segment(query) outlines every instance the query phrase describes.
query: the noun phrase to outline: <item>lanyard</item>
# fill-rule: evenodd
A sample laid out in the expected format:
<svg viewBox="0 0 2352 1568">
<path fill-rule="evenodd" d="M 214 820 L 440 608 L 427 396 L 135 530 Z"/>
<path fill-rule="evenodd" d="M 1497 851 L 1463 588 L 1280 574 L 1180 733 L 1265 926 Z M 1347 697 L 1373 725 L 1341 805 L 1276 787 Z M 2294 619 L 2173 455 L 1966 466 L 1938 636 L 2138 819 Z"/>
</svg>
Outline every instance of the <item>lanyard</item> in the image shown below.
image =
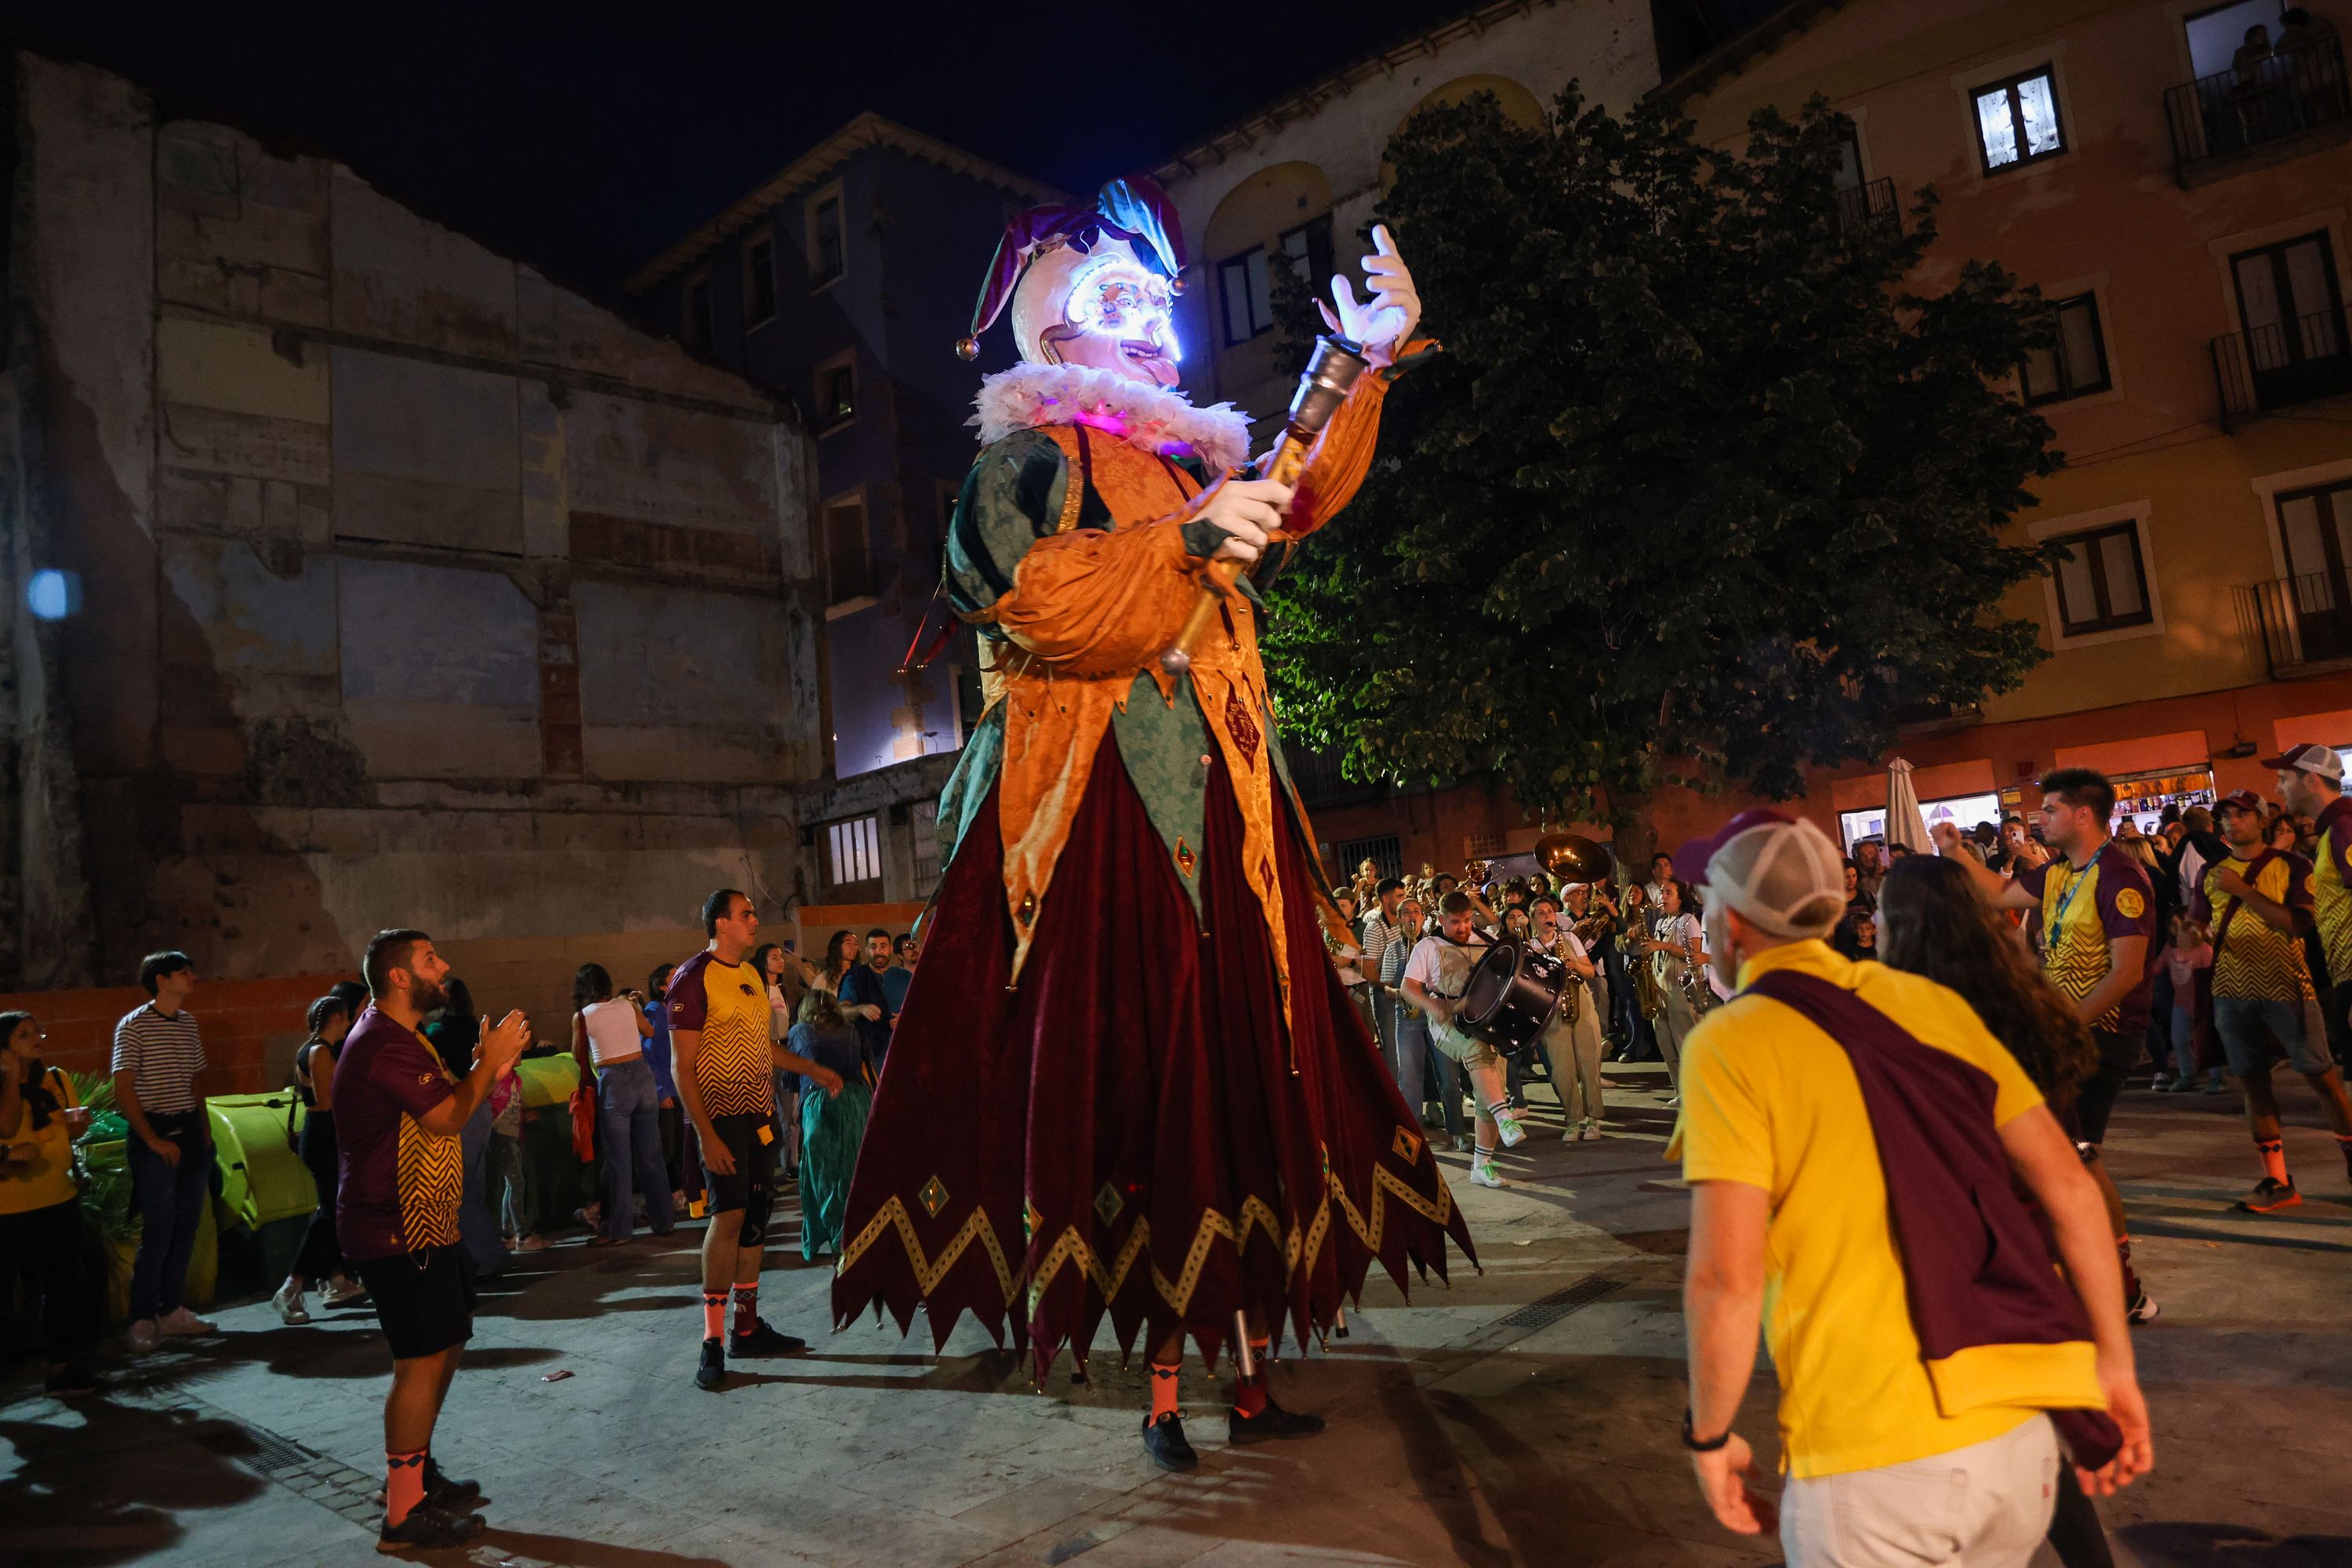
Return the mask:
<svg viewBox="0 0 2352 1568">
<path fill-rule="evenodd" d="M 2095 857 L 2091 864 L 2078 871 L 2069 864 L 2068 868 L 2072 874 L 2051 917 L 2051 940 L 2060 940 L 2067 913 L 2075 897 L 2084 884 L 2097 869 L 2097 861 Z"/>
</svg>

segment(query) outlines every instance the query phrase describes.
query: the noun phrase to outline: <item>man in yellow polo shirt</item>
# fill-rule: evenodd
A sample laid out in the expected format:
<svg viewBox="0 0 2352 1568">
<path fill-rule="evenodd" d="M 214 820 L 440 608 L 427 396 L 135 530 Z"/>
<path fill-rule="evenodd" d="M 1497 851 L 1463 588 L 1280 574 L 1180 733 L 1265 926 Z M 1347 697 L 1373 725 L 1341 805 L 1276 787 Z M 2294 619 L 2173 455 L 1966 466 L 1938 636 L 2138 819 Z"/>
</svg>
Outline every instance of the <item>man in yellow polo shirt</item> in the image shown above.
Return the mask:
<svg viewBox="0 0 2352 1568">
<path fill-rule="evenodd" d="M 2024 1564 L 2049 1527 L 2060 1450 L 2047 1408 L 2107 1409 L 2124 1434 L 2122 1450 L 2084 1484 L 2104 1493 L 2147 1468 L 2152 1458 L 2104 1205 L 2067 1138 L 2015 1062 L 1956 994 L 1927 979 L 1838 957 L 1822 941 L 1844 910 L 1841 858 L 1817 827 L 1752 811 L 1675 858 L 1685 879 L 1704 880 L 1711 963 L 1744 992 L 1701 1022 L 1685 1047 L 1683 1103 L 1675 1142 L 1695 1195 L 1685 1300 L 1691 1391 L 1684 1434 L 1707 1501 L 1727 1528 L 1756 1534 L 1773 1523 L 1774 1506 L 1750 1488 L 1754 1457 L 1731 1426 L 1752 1373 L 1759 1324 L 1781 1386 L 1779 1419 L 1788 1476 L 1778 1510 L 1783 1548 L 1791 1564 Z M 1846 994 L 1982 1076 L 2000 1149 L 2049 1215 L 2092 1338 L 1970 1346 L 1965 1378 L 1924 1355 L 1868 1102 L 1844 1043 L 1787 1003 L 1744 990 L 1778 971 L 1801 974 Z"/>
</svg>

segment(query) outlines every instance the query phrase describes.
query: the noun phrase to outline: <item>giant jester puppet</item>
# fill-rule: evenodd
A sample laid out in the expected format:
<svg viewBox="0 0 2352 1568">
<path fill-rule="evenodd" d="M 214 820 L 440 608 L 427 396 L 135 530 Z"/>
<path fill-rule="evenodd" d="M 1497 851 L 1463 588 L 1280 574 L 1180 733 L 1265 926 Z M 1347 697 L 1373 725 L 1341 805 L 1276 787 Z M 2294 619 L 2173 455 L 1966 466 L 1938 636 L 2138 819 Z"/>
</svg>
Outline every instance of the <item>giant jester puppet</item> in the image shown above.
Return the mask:
<svg viewBox="0 0 2352 1568">
<path fill-rule="evenodd" d="M 961 353 L 1009 305 L 1022 363 L 982 380 L 974 420 L 982 443 L 949 527 L 945 594 L 979 635 L 987 708 L 939 809 L 945 868 L 920 965 L 898 1019 L 853 1184 L 833 1297 L 838 1322 L 887 1308 L 905 1331 L 921 1306 L 939 1346 L 965 1310 L 1033 1354 L 1040 1383 L 1066 1347 L 1080 1369 L 1106 1315 L 1124 1355 L 1142 1338 L 1154 1392 L 1144 1447 L 1169 1468 L 1195 1463 L 1176 1405 L 1178 1369 L 1188 1337 L 1210 1366 L 1230 1347 L 1241 1377 L 1228 1420 L 1234 1441 L 1307 1436 L 1324 1424 L 1272 1401 L 1260 1355 L 1286 1324 L 1301 1344 L 1332 1327 L 1376 1260 L 1403 1287 L 1408 1268 L 1444 1271 L 1445 1236 L 1470 1242 L 1433 1154 L 1330 963 L 1315 842 L 1280 750 L 1258 647 L 1261 586 L 1346 503 L 1369 470 L 1384 391 L 1419 317 L 1412 276 L 1382 230 L 1364 265 L 1370 298 L 1336 279 L 1324 341 L 1266 478 L 1249 466 L 1246 417 L 1227 405 L 1195 407 L 1181 391 L 1171 310 L 1182 267 L 1180 234 L 1158 191 L 1118 182 L 1094 208 L 1038 207 L 1008 224 Z"/>
</svg>

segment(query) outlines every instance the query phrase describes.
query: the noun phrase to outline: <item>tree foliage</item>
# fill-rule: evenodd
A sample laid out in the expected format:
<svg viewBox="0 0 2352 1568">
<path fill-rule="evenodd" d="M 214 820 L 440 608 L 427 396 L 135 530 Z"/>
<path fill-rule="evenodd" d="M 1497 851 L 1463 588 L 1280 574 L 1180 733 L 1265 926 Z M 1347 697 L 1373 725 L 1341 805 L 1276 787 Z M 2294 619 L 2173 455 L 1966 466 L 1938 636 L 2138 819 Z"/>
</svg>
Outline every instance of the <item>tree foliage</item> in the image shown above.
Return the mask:
<svg viewBox="0 0 2352 1568">
<path fill-rule="evenodd" d="M 2030 499 L 2025 483 L 2057 468 L 2047 426 L 2000 384 L 2048 330 L 2035 296 L 1990 262 L 1922 264 L 1936 236 L 1932 191 L 1903 220 L 1843 217 L 1833 182 L 1846 126 L 1817 102 L 1796 120 L 1759 110 L 1739 156 L 1697 145 L 1689 124 L 1647 103 L 1622 117 L 1586 106 L 1572 84 L 1540 129 L 1512 124 L 1489 95 L 1418 113 L 1389 147 L 1396 183 L 1378 211 L 1401 238 L 1443 351 L 1404 373 L 1389 396 L 1379 462 L 1358 499 L 1280 584 L 1268 642 L 1286 726 L 1342 752 L 1353 776 L 1405 780 L 1492 770 L 1530 812 L 1633 825 L 1660 783 L 1738 784 L 1777 797 L 1797 792 L 1804 765 L 1879 755 L 1905 718 L 2013 688 L 2041 655 L 2032 625 L 1997 615 L 2003 591 L 2042 569 L 2043 552 L 2003 544 L 2000 526 Z M 1303 353 L 1304 293 L 1284 291 L 1286 342 Z"/>
</svg>

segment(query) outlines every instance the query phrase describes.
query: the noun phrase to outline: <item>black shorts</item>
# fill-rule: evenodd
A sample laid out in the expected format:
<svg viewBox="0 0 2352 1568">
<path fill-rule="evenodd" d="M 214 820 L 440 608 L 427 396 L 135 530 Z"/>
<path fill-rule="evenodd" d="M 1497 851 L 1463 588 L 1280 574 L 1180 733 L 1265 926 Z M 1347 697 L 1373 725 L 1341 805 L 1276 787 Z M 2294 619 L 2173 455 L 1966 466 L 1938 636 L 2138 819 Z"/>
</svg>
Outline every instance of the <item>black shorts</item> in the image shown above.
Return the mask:
<svg viewBox="0 0 2352 1568">
<path fill-rule="evenodd" d="M 473 1310 L 477 1301 L 475 1264 L 461 1245 L 444 1245 L 386 1258 L 352 1261 L 352 1266 L 369 1292 L 394 1360 L 407 1360 L 433 1355 L 463 1344 L 471 1338 Z"/>
<path fill-rule="evenodd" d="M 2128 1077 L 2145 1046 L 2144 1030 L 2120 1031 L 2095 1029 L 2091 1032 L 2099 1054 L 2099 1067 L 2080 1088 L 2075 1109 L 2082 1141 L 2093 1145 L 2103 1144 L 2109 1117 Z"/>
<path fill-rule="evenodd" d="M 2352 982 L 2337 983 L 2324 991 L 2326 1037 L 2336 1065 L 2340 1068 L 2352 1064 Z"/>
<path fill-rule="evenodd" d="M 747 1247 L 762 1242 L 771 1212 L 776 1156 L 775 1122 L 772 1114 L 745 1113 L 713 1117 L 712 1127 L 734 1161 L 734 1172 L 722 1176 L 710 1170 L 707 1157 L 704 1163 L 705 1179 L 713 1213 L 740 1211 L 744 1215 L 738 1243 Z"/>
</svg>

